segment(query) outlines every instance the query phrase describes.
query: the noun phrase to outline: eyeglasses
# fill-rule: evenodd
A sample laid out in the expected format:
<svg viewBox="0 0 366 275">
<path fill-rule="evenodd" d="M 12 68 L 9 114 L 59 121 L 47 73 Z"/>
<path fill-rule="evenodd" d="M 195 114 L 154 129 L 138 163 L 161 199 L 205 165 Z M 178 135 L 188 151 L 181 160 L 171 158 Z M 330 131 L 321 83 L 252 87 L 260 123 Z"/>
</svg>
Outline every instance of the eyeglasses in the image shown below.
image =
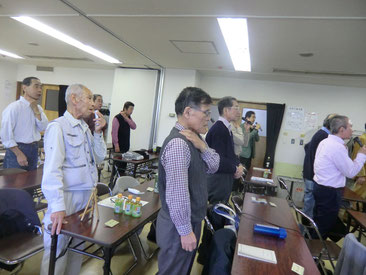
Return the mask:
<svg viewBox="0 0 366 275">
<path fill-rule="evenodd" d="M 207 117 L 211 115 L 211 111 L 210 110 L 202 111 L 201 109 L 192 107 L 194 109 L 201 112 Z"/>
<path fill-rule="evenodd" d="M 238 106 L 230 106 L 232 107 L 228 107 L 236 110 L 238 110 L 241 108 Z"/>
</svg>

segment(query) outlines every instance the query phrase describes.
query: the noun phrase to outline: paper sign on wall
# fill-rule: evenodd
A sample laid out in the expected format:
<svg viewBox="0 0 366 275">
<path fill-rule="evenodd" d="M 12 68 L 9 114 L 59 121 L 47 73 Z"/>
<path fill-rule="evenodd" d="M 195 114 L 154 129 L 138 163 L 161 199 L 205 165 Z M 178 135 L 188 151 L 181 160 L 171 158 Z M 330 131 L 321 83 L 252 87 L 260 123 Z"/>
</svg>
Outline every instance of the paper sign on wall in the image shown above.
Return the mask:
<svg viewBox="0 0 366 275">
<path fill-rule="evenodd" d="M 285 128 L 286 130 L 297 131 L 302 131 L 304 128 L 304 115 L 305 117 L 304 109 L 301 107 L 288 107 L 286 115 L 286 121 Z"/>
</svg>

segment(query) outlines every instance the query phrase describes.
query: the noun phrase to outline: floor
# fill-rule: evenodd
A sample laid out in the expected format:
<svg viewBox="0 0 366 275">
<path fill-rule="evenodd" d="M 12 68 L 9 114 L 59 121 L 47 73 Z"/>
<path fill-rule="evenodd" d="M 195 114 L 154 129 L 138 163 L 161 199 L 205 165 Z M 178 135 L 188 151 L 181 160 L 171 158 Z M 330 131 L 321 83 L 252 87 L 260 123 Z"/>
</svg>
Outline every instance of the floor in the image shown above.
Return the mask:
<svg viewBox="0 0 366 275">
<path fill-rule="evenodd" d="M 133 257 L 126 241 L 117 249 L 112 259 L 111 268 L 113 275 L 124 274 L 127 269 L 133 264 Z M 138 265 L 128 274 L 135 275 L 144 275 L 142 274 L 151 275 L 155 274 L 158 270 L 157 257 L 157 252 L 148 262 L 143 258 L 142 253 L 137 243 L 137 239 L 132 238 L 132 243 L 136 251 L 138 259 Z M 81 275 L 96 275 L 103 274 L 102 270 L 103 264 L 101 260 L 89 258 L 85 256 L 84 259 L 81 270 Z M 25 261 L 24 268 L 17 274 L 34 275 L 38 275 L 40 272 L 40 268 L 43 252 L 36 255 Z M 150 223 L 145 226 L 140 234 L 141 242 L 148 254 L 156 249 L 156 244 L 148 241 L 146 237 L 150 229 Z M 193 265 L 191 275 L 198 275 L 202 273 L 203 266 L 199 264 L 195 260 Z M 102 171 L 102 182 L 108 183 L 109 179 L 109 173 L 106 171 Z M 7 275 L 11 273 L 0 269 L 0 275 Z M 332 270 L 330 263 L 326 261 L 326 267 L 331 270 Z M 338 242 L 339 247 L 343 245 L 343 239 Z M 362 243 L 366 245 L 366 238 L 362 238 Z M 42 214 L 40 214 L 40 218 L 42 218 Z M 356 237 L 359 235 L 356 232 Z"/>
</svg>

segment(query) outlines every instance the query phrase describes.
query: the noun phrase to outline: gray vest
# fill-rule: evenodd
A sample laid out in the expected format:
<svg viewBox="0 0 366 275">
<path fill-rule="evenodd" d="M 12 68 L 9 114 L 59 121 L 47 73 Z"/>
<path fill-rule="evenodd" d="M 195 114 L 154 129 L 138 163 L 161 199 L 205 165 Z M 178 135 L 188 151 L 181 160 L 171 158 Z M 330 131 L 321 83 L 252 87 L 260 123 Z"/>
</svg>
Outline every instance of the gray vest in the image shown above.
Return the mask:
<svg viewBox="0 0 366 275">
<path fill-rule="evenodd" d="M 184 140 L 187 144 L 189 146 L 191 157 L 190 163 L 188 171 L 188 183 L 191 206 L 191 224 L 201 222 L 206 214 L 208 196 L 207 191 L 207 173 L 206 175 L 207 165 L 203 160 L 201 156 L 201 152 L 195 148 L 193 144 L 180 134 L 178 129 L 174 127 L 171 131 L 169 135 L 165 140 L 162 147 L 161 152 L 162 154 L 164 152 L 166 144 L 171 140 L 175 138 L 180 138 Z M 164 167 L 162 165 L 159 159 L 159 177 L 158 181 L 160 198 L 162 206 L 160 211 L 164 214 L 169 215 L 169 210 L 166 203 L 166 175 Z"/>
</svg>

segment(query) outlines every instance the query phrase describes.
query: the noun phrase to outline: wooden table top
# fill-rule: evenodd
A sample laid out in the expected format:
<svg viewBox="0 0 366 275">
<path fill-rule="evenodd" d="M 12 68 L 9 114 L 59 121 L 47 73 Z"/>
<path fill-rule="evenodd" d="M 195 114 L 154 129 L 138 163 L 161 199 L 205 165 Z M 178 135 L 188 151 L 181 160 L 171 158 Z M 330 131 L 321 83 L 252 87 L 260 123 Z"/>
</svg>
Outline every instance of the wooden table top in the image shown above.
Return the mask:
<svg viewBox="0 0 366 275">
<path fill-rule="evenodd" d="M 115 214 L 114 209 L 98 205 L 100 219 L 97 221 L 95 212 L 92 219 L 87 220 L 88 214 L 85 219 L 82 223 L 79 216 L 84 210 L 80 211 L 65 218 L 68 223 L 63 225 L 60 233 L 70 236 L 95 243 L 105 247 L 111 247 L 121 242 L 149 221 L 151 221 L 157 214 L 161 207 L 159 196 L 157 193 L 145 191 L 147 187 L 153 187 L 155 181 L 150 181 L 133 188 L 146 192 L 140 196 L 142 200 L 150 202 L 142 207 L 142 217 L 136 218 L 122 214 Z M 112 228 L 107 227 L 104 223 L 112 219 L 119 221 L 119 224 Z M 128 192 L 123 192 L 125 196 L 131 194 Z"/>
<path fill-rule="evenodd" d="M 346 200 L 358 202 L 366 203 L 366 199 L 364 199 L 356 193 L 346 186 L 344 189 L 343 194 L 342 200 Z"/>
<path fill-rule="evenodd" d="M 37 188 L 41 186 L 43 173 L 43 169 L 42 167 L 35 170 L 10 175 L 6 175 L 0 176 L 0 188 L 13 188 L 22 189 Z"/>
<path fill-rule="evenodd" d="M 305 241 L 300 232 L 294 217 L 290 209 L 286 200 L 280 198 L 265 196 L 261 196 L 251 193 L 246 193 L 244 201 L 243 210 L 245 214 L 241 215 L 241 219 L 233 263 L 232 270 L 232 275 L 245 274 L 269 274 L 273 275 L 292 274 L 291 269 L 293 262 L 297 263 L 305 268 L 304 274 L 319 274 L 318 270 Z M 273 264 L 251 259 L 237 255 L 238 243 L 249 245 L 272 250 L 276 253 L 277 264 Z M 280 227 L 286 228 L 287 234 L 287 238 L 283 240 L 273 237 L 255 233 L 253 229 L 256 223 L 272 225 L 274 224 Z M 251 199 L 252 196 L 264 198 L 269 202 L 275 203 L 278 207 L 272 207 L 268 204 L 253 203 Z"/>
<path fill-rule="evenodd" d="M 360 225 L 364 228 L 366 228 L 366 213 L 353 210 L 349 209 L 347 209 L 347 211 Z"/>
<path fill-rule="evenodd" d="M 139 164 L 155 160 L 159 158 L 159 154 L 157 153 L 147 153 L 149 157 L 148 159 L 136 160 L 128 160 L 124 159 L 120 153 L 113 153 L 112 160 L 129 163 L 138 164 Z"/>
</svg>

